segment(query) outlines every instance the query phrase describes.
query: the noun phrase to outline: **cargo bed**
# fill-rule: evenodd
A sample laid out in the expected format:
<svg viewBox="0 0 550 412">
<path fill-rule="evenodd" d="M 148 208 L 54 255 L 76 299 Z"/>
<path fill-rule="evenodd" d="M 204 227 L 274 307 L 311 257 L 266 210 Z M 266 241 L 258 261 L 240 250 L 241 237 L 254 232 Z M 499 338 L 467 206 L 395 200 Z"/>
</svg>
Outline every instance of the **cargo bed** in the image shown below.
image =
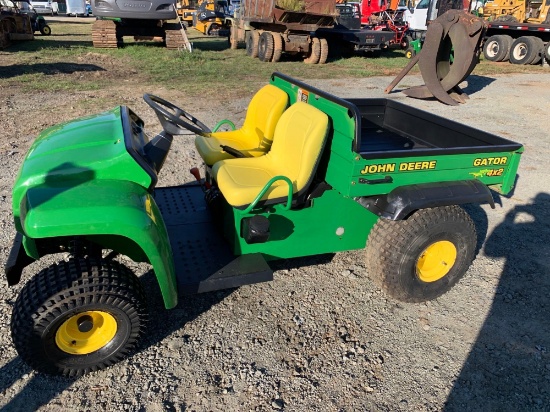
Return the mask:
<svg viewBox="0 0 550 412">
<path fill-rule="evenodd" d="M 508 151 L 512 152 L 520 149 L 521 145 L 490 133 L 464 125 L 388 99 L 348 99 L 347 101 L 357 107 L 359 115 L 356 121 L 358 131 L 354 145 L 354 151 L 360 153 L 364 159 L 445 154 L 486 153 Z"/>
</svg>

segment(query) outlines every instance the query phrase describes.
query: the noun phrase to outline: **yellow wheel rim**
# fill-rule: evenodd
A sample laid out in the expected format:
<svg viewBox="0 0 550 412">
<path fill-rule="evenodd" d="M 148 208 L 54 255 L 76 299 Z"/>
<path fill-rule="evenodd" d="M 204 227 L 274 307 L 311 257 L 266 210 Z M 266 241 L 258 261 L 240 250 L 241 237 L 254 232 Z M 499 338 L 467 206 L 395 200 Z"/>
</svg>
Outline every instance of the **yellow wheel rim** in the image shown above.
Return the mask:
<svg viewBox="0 0 550 412">
<path fill-rule="evenodd" d="M 413 56 L 412 52 L 411 51 L 407 51 L 405 55 L 407 59 L 411 59 Z"/>
<path fill-rule="evenodd" d="M 61 325 L 56 333 L 55 340 L 59 349 L 70 354 L 83 355 L 91 353 L 98 350 L 108 344 L 114 337 L 117 331 L 117 323 L 115 319 L 111 314 L 101 311 L 85 311 L 77 314 L 69 318 Z"/>
<path fill-rule="evenodd" d="M 424 282 L 434 282 L 444 277 L 451 269 L 456 262 L 457 252 L 456 246 L 451 241 L 437 241 L 426 248 L 422 253 L 417 261 L 416 268 L 419 279 Z"/>
</svg>

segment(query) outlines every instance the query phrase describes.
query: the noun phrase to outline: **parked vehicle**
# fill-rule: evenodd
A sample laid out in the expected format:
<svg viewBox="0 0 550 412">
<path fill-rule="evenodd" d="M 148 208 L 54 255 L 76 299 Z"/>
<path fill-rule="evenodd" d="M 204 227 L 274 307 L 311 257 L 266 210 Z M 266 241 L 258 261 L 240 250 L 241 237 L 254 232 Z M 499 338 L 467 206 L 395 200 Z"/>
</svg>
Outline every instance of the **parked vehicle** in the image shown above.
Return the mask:
<svg viewBox="0 0 550 412">
<path fill-rule="evenodd" d="M 86 0 L 66 0 L 66 13 L 68 16 L 83 17 L 88 17 L 88 12 L 87 5 L 85 1 Z"/>
<path fill-rule="evenodd" d="M 57 15 L 59 11 L 59 7 L 57 2 L 49 0 L 43 1 L 37 0 L 35 1 L 31 1 L 31 4 L 37 13 L 40 14 Z"/>
<path fill-rule="evenodd" d="M 187 111 L 158 97 L 146 94 L 144 99 L 157 115 L 164 130 L 149 141 L 141 117 L 125 106 L 49 128 L 39 136 L 28 151 L 13 187 L 13 215 L 17 233 L 5 269 L 9 286 L 19 283 L 24 267 L 49 254 L 67 252 L 69 257 L 41 270 L 26 282 L 12 308 L 11 335 L 19 357 L 33 368 L 43 372 L 76 376 L 115 364 L 135 350 L 145 333 L 148 294 L 137 276 L 116 258 L 120 253 L 135 261 L 151 263 L 167 310 L 176 307 L 179 294 L 203 292 L 272 280 L 271 260 L 363 249 L 368 273 L 392 298 L 406 302 L 420 302 L 434 299 L 451 289 L 465 274 L 475 256 L 478 242 L 474 221 L 460 205 L 468 203 L 494 203 L 492 189 L 506 195 L 513 189 L 523 145 L 387 99 L 342 99 L 276 72 L 250 103 L 242 129 L 214 133 Z M 206 179 L 171 187 L 157 187 L 157 181 L 175 135 L 197 133 L 195 144 L 206 165 Z"/>
</svg>

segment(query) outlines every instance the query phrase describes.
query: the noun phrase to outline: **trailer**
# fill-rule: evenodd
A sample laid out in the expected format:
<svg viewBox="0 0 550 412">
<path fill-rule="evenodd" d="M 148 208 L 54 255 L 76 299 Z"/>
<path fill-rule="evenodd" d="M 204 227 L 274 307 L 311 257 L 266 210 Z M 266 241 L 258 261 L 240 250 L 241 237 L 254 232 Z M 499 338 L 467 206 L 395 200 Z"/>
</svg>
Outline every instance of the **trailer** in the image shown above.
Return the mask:
<svg viewBox="0 0 550 412">
<path fill-rule="evenodd" d="M 232 48 L 237 48 L 239 42 L 245 42 L 247 55 L 265 62 L 278 62 L 283 53 L 302 56 L 304 62 L 310 64 L 323 64 L 327 61 L 330 49 L 349 51 L 368 49 L 375 49 L 379 50 L 385 48 L 389 37 L 384 33 L 377 33 L 373 31 L 357 29 L 351 29 L 339 23 L 339 13 L 337 9 L 335 0 L 306 0 L 302 3 L 303 7 L 293 10 L 282 8 L 280 0 L 245 0 L 241 5 L 241 9 L 234 18 L 228 18 L 231 24 L 230 33 L 230 43 Z"/>
<path fill-rule="evenodd" d="M 550 24 L 543 24 L 512 22 L 494 21 L 488 23 L 488 29 L 483 44 L 483 52 L 485 59 L 496 62 L 507 61 L 513 64 L 528 65 L 543 64 L 546 62 L 550 63 Z"/>
</svg>

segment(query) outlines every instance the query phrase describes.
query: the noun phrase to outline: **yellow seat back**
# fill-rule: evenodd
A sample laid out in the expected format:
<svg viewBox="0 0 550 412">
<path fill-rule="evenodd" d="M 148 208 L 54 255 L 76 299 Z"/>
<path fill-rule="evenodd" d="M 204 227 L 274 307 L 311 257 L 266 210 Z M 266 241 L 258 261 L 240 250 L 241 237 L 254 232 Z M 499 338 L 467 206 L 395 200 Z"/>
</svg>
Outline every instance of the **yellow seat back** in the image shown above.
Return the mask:
<svg viewBox="0 0 550 412">
<path fill-rule="evenodd" d="M 300 193 L 308 187 L 322 152 L 328 129 L 329 123 L 328 116 L 319 110 L 303 102 L 297 102 L 284 112 L 279 121 L 275 130 L 273 144 L 270 151 L 264 156 L 253 158 L 230 159 L 221 161 L 215 164 L 213 170 L 213 175 L 220 190 L 231 206 L 240 207 L 250 204 L 269 180 L 276 176 L 287 176 L 293 184 L 293 194 Z M 262 199 L 272 201 L 285 200 L 288 192 L 288 185 L 282 181 L 278 181 L 266 193 Z"/>
<path fill-rule="evenodd" d="M 268 84 L 260 89 L 253 97 L 248 107 L 244 123 L 241 130 L 248 139 L 253 139 L 249 143 L 256 145 L 252 147 L 263 148 L 268 151 L 272 143 L 276 125 L 288 104 L 288 97 L 286 93 L 275 86 Z"/>
<path fill-rule="evenodd" d="M 195 136 L 195 146 L 201 157 L 207 165 L 212 165 L 220 160 L 232 158 L 232 156 L 222 150 L 220 145 L 226 145 L 234 148 L 249 156 L 255 157 L 264 155 L 270 149 L 277 123 L 288 104 L 288 96 L 284 91 L 272 85 L 266 85 L 256 93 L 249 104 L 243 126 L 239 130 L 212 133 L 209 137 L 201 136 Z"/>
</svg>

